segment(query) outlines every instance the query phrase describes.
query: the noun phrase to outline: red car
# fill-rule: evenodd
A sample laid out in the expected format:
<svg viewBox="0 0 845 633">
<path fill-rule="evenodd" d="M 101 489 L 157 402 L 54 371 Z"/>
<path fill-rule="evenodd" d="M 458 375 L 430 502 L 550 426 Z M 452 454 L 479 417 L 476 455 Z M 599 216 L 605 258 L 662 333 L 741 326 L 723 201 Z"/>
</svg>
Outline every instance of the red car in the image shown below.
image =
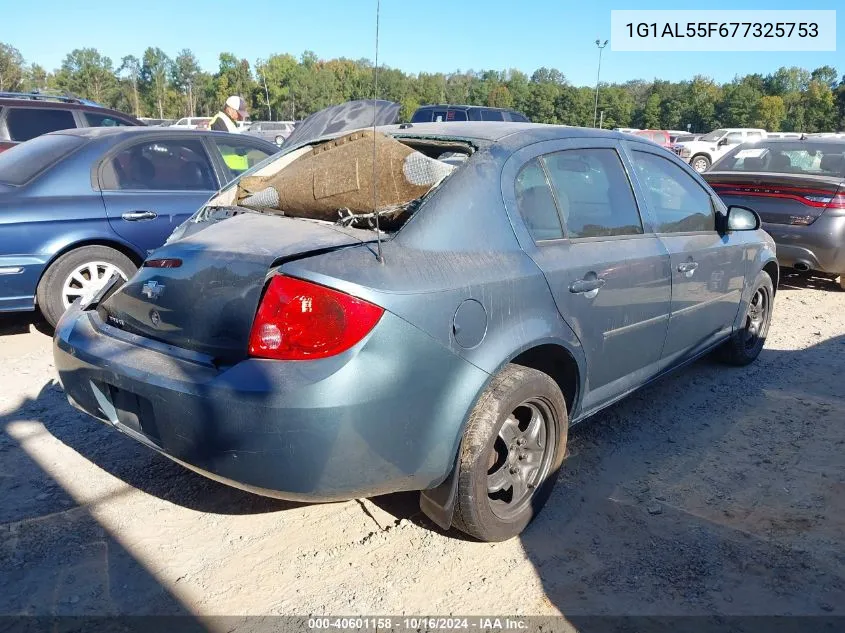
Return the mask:
<svg viewBox="0 0 845 633">
<path fill-rule="evenodd" d="M 666 148 L 669 148 L 671 144 L 669 132 L 662 130 L 640 130 L 634 133 L 635 135 L 644 137 Z"/>
</svg>

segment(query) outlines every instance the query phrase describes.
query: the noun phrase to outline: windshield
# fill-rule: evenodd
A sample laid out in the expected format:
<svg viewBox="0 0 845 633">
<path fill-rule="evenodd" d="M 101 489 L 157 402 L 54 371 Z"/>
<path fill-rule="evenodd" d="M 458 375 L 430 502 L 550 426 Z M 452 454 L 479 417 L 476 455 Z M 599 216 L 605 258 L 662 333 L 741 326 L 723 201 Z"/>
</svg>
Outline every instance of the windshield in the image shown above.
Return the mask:
<svg viewBox="0 0 845 633">
<path fill-rule="evenodd" d="M 50 134 L 40 136 L 0 153 L 0 182 L 13 185 L 23 185 L 36 176 L 47 169 L 84 144 L 87 140 L 75 135 Z"/>
<path fill-rule="evenodd" d="M 741 146 L 733 150 L 715 164 L 712 171 L 730 171 L 799 174 L 845 177 L 845 143 L 816 143 L 797 141 L 793 142 L 760 143 L 753 147 Z"/>
<path fill-rule="evenodd" d="M 728 132 L 723 129 L 717 129 L 703 136 L 700 140 L 706 142 L 711 142 L 719 140 L 723 136 Z"/>
</svg>

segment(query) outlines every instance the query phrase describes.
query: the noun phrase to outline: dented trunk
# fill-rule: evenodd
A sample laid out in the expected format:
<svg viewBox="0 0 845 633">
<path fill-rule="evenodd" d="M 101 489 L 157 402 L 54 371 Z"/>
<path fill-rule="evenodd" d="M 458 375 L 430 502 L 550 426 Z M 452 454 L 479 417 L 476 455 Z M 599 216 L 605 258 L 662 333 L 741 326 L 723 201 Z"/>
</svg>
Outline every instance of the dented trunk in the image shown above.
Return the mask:
<svg viewBox="0 0 845 633">
<path fill-rule="evenodd" d="M 267 276 L 275 265 L 307 255 L 357 245 L 375 238 L 372 232 L 340 227 L 320 222 L 251 213 L 246 213 L 209 226 L 205 230 L 162 247 L 152 255 L 155 260 L 168 259 L 171 267 L 155 268 L 146 263 L 135 276 L 105 301 L 98 309 L 109 324 L 134 333 L 180 347 L 211 355 L 223 362 L 236 361 L 246 355 L 250 330 Z"/>
</svg>

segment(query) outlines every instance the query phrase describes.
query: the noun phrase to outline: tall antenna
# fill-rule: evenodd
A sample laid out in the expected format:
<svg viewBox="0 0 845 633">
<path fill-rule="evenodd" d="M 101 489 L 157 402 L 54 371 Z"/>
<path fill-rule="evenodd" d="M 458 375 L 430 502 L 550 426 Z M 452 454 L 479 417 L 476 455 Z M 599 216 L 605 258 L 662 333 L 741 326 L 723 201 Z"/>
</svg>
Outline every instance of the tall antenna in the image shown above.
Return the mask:
<svg viewBox="0 0 845 633">
<path fill-rule="evenodd" d="M 382 249 L 377 201 L 377 175 L 376 162 L 377 156 L 376 133 L 377 104 L 378 92 L 378 67 L 379 26 L 380 10 L 380 0 L 377 0 L 375 54 L 374 79 L 373 110 L 373 211 L 375 218 L 375 226 L 377 234 L 377 259 L 379 263 L 384 263 L 384 259 L 382 253 Z"/>
</svg>

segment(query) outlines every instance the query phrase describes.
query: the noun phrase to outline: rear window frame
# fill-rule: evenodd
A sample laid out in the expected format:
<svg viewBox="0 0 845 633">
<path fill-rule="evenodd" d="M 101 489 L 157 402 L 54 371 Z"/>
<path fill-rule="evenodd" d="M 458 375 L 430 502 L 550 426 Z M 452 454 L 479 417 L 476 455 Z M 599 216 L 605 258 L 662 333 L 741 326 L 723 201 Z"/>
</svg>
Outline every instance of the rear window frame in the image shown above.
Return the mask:
<svg viewBox="0 0 845 633">
<path fill-rule="evenodd" d="M 91 139 L 77 134 L 61 133 L 48 133 L 34 138 L 29 141 L 19 143 L 0 154 L 0 162 L 2 162 L 3 156 L 7 155 L 18 148 L 24 146 L 28 143 L 38 142 L 42 139 L 47 140 L 51 140 L 60 137 L 68 139 L 74 139 L 78 141 L 77 145 L 68 151 L 53 158 L 48 162 L 42 165 L 38 170 L 31 173 L 28 178 L 19 182 L 12 182 L 4 179 L 0 172 L 0 184 L 16 187 L 25 187 L 51 169 L 60 162 L 68 158 L 90 143 Z"/>
</svg>

